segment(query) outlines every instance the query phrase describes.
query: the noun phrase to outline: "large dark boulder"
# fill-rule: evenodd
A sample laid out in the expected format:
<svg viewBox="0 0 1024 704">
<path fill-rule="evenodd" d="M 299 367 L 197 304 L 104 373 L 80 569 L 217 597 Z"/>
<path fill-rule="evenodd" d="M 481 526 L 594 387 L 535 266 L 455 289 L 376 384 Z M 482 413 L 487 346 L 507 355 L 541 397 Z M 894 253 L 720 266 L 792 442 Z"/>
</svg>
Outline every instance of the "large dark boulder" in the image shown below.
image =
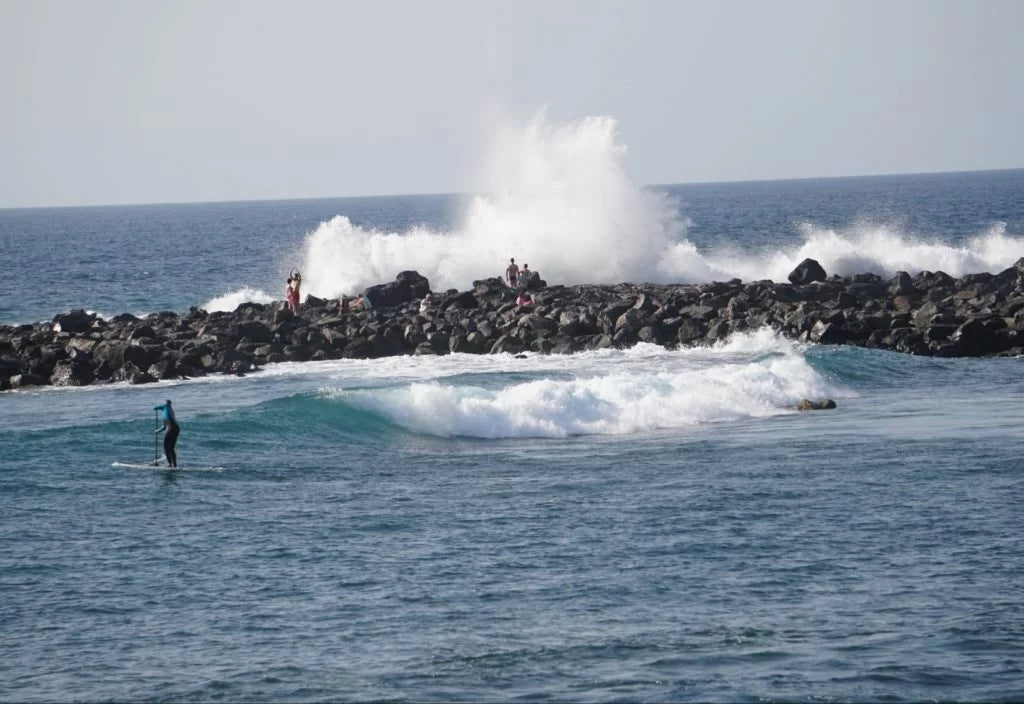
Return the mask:
<svg viewBox="0 0 1024 704">
<path fill-rule="evenodd" d="M 88 331 L 93 322 L 96 318 L 95 314 L 86 313 L 82 308 L 65 313 L 59 314 L 54 318 L 54 332 L 81 333 Z"/>
<path fill-rule="evenodd" d="M 369 301 L 372 308 L 376 309 L 400 307 L 410 302 L 413 298 L 411 290 L 407 284 L 399 282 L 393 282 L 367 287 L 362 294 Z"/>
<path fill-rule="evenodd" d="M 177 363 L 175 359 L 171 357 L 166 357 L 153 364 L 148 368 L 147 373 L 159 380 L 177 379 L 179 375 Z"/>
<path fill-rule="evenodd" d="M 363 293 L 364 297 L 369 300 L 371 307 L 375 309 L 400 307 L 424 296 L 429 292 L 429 281 L 414 271 L 406 271 L 400 273 L 394 282 L 374 285 L 367 288 Z"/>
<path fill-rule="evenodd" d="M 31 373 L 23 373 L 12 376 L 9 381 L 11 388 L 16 389 L 29 387 L 46 385 L 47 381 L 44 377 Z"/>
<path fill-rule="evenodd" d="M 22 369 L 22 363 L 17 357 L 0 357 L 0 378 L 7 379 L 21 373 Z"/>
<path fill-rule="evenodd" d="M 274 337 L 274 332 L 269 326 L 262 322 L 258 321 L 244 321 L 235 326 L 233 331 L 234 335 L 237 339 L 247 338 L 254 343 L 268 343 L 273 341 Z"/>
<path fill-rule="evenodd" d="M 396 282 L 406 284 L 409 288 L 414 299 L 420 299 L 430 292 L 430 287 L 428 279 L 415 271 L 404 271 L 399 273 L 396 278 Z"/>
<path fill-rule="evenodd" d="M 522 344 L 517 339 L 510 335 L 503 335 L 491 346 L 490 353 L 492 354 L 507 353 L 516 354 L 523 351 Z"/>
<path fill-rule="evenodd" d="M 899 271 L 894 276 L 890 284 L 889 291 L 894 296 L 905 296 L 917 293 L 917 289 L 914 286 L 914 281 L 906 271 Z"/>
<path fill-rule="evenodd" d="M 135 365 L 141 370 L 145 370 L 160 359 L 163 353 L 163 347 L 156 345 L 148 345 L 130 344 L 123 349 L 123 359 L 126 364 L 130 363 Z"/>
<path fill-rule="evenodd" d="M 797 406 L 798 411 L 835 409 L 837 406 L 834 400 L 830 399 L 825 399 L 819 402 L 815 402 L 808 399 L 802 399 Z"/>
<path fill-rule="evenodd" d="M 151 325 L 143 323 L 134 327 L 129 336 L 129 340 L 150 339 L 157 339 L 158 335 Z"/>
<path fill-rule="evenodd" d="M 478 308 L 479 302 L 472 291 L 464 291 L 444 300 L 441 305 L 441 311 L 444 312 L 450 308 L 465 309 Z"/>
<path fill-rule="evenodd" d="M 803 285 L 817 281 L 825 281 L 827 278 L 827 274 L 821 265 L 815 260 L 808 258 L 800 263 L 788 276 L 788 280 L 795 285 Z"/>
<path fill-rule="evenodd" d="M 811 341 L 823 344 L 841 344 L 847 341 L 848 333 L 845 324 L 839 321 L 831 322 L 827 322 L 823 320 L 817 320 L 808 333 L 808 337 Z"/>
<path fill-rule="evenodd" d="M 83 386 L 91 384 L 95 377 L 92 368 L 85 362 L 74 360 L 62 360 L 55 365 L 54 370 L 50 378 L 50 383 L 56 386 Z"/>
<path fill-rule="evenodd" d="M 686 317 L 681 320 L 677 331 L 676 338 L 679 344 L 686 345 L 691 345 L 703 340 L 707 333 L 707 325 L 702 319 Z"/>
</svg>

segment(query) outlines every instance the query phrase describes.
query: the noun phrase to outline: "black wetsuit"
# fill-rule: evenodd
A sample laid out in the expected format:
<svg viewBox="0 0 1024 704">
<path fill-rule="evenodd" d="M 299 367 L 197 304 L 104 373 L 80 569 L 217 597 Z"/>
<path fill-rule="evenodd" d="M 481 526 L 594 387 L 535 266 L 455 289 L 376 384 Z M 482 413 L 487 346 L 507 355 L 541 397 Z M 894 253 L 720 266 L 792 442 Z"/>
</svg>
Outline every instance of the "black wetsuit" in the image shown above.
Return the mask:
<svg viewBox="0 0 1024 704">
<path fill-rule="evenodd" d="M 164 439 L 164 453 L 170 467 L 176 467 L 177 461 L 175 446 L 177 440 L 180 432 L 180 426 L 177 424 L 175 415 L 173 410 L 168 403 L 154 407 L 154 410 L 161 412 L 164 427 L 166 431 Z"/>
<path fill-rule="evenodd" d="M 169 466 L 176 467 L 177 461 L 175 446 L 177 440 L 180 432 L 180 426 L 173 420 L 167 424 L 167 428 L 163 443 L 164 449 L 164 453 L 167 459 Z"/>
</svg>

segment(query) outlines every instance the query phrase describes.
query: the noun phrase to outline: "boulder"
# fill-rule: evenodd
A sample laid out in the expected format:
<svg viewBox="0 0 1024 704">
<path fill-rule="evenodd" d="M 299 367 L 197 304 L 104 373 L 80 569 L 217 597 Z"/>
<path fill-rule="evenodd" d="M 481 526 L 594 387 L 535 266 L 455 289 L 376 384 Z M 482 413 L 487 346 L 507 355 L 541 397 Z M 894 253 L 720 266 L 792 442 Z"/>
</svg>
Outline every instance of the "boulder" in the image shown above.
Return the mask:
<svg viewBox="0 0 1024 704">
<path fill-rule="evenodd" d="M 837 407 L 835 401 L 831 399 L 827 399 L 817 402 L 806 399 L 802 399 L 797 406 L 798 411 L 830 409 L 834 409 Z"/>
<path fill-rule="evenodd" d="M 91 384 L 95 377 L 92 368 L 86 363 L 80 361 L 70 360 L 62 360 L 55 365 L 54 370 L 50 378 L 50 384 L 57 386 L 83 386 Z"/>
<path fill-rule="evenodd" d="M 808 339 L 814 342 L 822 344 L 841 344 L 847 341 L 848 334 L 845 325 L 841 323 L 831 322 L 826 322 L 822 320 L 818 320 L 811 328 L 808 334 Z"/>
<path fill-rule="evenodd" d="M 430 292 L 430 287 L 428 279 L 415 271 L 404 271 L 399 273 L 396 278 L 396 282 L 406 284 L 410 290 L 414 299 L 420 299 Z"/>
<path fill-rule="evenodd" d="M 375 309 L 400 307 L 424 296 L 429 292 L 429 281 L 414 271 L 407 271 L 399 274 L 395 282 L 373 285 L 364 290 L 363 294 L 365 298 L 369 300 L 371 307 Z"/>
<path fill-rule="evenodd" d="M 58 314 L 54 319 L 54 324 L 53 328 L 54 332 L 83 333 L 89 330 L 93 322 L 96 318 L 95 314 L 91 314 L 81 309 L 77 309 L 66 313 Z"/>
<path fill-rule="evenodd" d="M 795 285 L 805 285 L 817 281 L 825 281 L 827 278 L 827 274 L 821 265 L 815 260 L 808 258 L 800 263 L 788 276 L 788 280 Z"/>
<path fill-rule="evenodd" d="M 237 339 L 247 338 L 254 343 L 268 343 L 273 341 L 274 337 L 274 333 L 268 325 L 259 321 L 246 321 L 238 324 L 234 327 L 233 334 Z"/>
<path fill-rule="evenodd" d="M 889 289 L 890 293 L 894 296 L 904 296 L 912 294 L 916 292 L 913 280 L 907 272 L 903 271 L 898 271 L 892 279 Z"/>
<path fill-rule="evenodd" d="M 27 387 L 42 386 L 47 384 L 47 380 L 39 375 L 31 373 L 22 373 L 10 377 L 9 382 L 12 389 L 27 388 Z"/>
</svg>

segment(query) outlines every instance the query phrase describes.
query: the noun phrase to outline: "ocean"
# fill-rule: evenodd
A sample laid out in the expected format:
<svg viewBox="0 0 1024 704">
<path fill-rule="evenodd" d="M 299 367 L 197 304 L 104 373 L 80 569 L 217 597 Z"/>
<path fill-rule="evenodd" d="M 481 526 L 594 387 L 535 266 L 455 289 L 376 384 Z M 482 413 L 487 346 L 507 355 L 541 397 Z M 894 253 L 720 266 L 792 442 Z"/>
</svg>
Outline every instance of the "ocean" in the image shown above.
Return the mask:
<svg viewBox="0 0 1024 704">
<path fill-rule="evenodd" d="M 646 345 L 565 356 L 458 355 L 276 364 L 248 376 L 4 392 L 0 406 L 0 701 L 923 701 L 1019 701 L 1024 693 L 1024 468 L 1024 387 L 1019 359 L 927 359 L 877 350 L 796 343 L 760 329 L 711 347 L 671 350 Z M 513 255 L 552 283 L 782 279 L 804 256 L 818 259 L 829 274 L 1002 271 L 1024 255 L 1024 170 L 765 182 L 636 187 L 626 178 L 621 149 L 595 124 L 529 143 L 531 168 L 476 196 L 439 195 L 0 211 L 0 324 L 33 323 L 74 307 L 114 314 L 232 308 L 242 302 L 281 299 L 289 266 L 303 270 L 306 293 L 337 297 L 415 268 L 439 291 L 500 274 Z M 154 459 L 154 406 L 172 398 L 182 426 L 177 473 L 110 466 Z M 837 410 L 797 413 L 800 398 L 833 398 Z"/>
</svg>

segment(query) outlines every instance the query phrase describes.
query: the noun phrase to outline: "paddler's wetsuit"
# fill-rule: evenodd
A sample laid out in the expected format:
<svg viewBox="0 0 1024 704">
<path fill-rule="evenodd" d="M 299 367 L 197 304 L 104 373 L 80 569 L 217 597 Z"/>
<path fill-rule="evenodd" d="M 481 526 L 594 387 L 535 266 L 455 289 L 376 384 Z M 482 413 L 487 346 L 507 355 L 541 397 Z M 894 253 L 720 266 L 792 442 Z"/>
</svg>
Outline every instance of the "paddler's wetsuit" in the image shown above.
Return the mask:
<svg viewBox="0 0 1024 704">
<path fill-rule="evenodd" d="M 175 447 L 180 431 L 180 427 L 176 421 L 175 415 L 169 399 L 165 404 L 154 407 L 154 410 L 160 411 L 162 415 L 163 427 L 155 432 L 167 431 L 164 438 L 164 451 L 169 467 L 176 467 L 177 463 Z"/>
</svg>

